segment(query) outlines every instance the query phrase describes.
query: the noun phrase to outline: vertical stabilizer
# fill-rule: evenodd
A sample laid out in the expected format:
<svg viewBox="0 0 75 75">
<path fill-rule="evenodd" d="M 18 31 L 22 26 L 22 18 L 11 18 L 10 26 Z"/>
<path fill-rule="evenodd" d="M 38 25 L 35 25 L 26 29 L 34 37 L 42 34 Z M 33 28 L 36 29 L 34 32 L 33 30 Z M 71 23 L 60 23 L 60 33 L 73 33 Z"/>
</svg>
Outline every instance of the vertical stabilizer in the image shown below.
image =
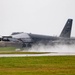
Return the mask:
<svg viewBox="0 0 75 75">
<path fill-rule="evenodd" d="M 62 31 L 60 35 L 60 37 L 69 38 L 70 38 L 72 26 L 72 22 L 73 20 L 72 19 L 68 19 L 68 21 L 67 21 L 65 26 Z"/>
</svg>

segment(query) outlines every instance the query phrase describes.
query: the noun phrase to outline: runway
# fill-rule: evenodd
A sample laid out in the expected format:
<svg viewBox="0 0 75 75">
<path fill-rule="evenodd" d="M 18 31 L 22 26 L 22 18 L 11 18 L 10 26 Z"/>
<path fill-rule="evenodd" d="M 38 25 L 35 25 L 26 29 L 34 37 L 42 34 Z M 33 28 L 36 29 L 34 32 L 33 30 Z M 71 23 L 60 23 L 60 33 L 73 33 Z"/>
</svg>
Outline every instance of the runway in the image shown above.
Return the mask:
<svg viewBox="0 0 75 75">
<path fill-rule="evenodd" d="M 41 54 L 0 54 L 0 57 L 24 57 L 37 56 L 74 56 L 75 54 L 74 52 L 59 52 L 57 53 L 53 52 L 55 53 L 51 53 Z"/>
</svg>

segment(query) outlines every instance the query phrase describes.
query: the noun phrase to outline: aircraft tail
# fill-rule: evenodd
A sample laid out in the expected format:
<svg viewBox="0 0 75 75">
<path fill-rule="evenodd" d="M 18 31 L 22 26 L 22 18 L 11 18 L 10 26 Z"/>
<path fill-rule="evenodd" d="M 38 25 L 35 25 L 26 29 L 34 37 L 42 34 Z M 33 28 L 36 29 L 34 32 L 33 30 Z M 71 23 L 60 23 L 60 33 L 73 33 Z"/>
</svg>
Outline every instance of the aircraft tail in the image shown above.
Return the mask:
<svg viewBox="0 0 75 75">
<path fill-rule="evenodd" d="M 68 19 L 65 26 L 62 31 L 60 35 L 60 37 L 70 38 L 72 26 L 72 23 L 73 19 Z"/>
</svg>

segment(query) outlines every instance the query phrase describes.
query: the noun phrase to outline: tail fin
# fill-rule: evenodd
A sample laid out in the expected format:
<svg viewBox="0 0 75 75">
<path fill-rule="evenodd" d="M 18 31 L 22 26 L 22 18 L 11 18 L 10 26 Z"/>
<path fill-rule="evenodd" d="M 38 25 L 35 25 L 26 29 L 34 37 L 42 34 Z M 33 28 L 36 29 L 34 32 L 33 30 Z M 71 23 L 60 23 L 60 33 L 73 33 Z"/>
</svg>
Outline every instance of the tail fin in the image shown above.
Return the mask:
<svg viewBox="0 0 75 75">
<path fill-rule="evenodd" d="M 70 38 L 71 33 L 72 23 L 73 20 L 72 19 L 68 19 L 65 26 L 62 31 L 60 35 L 60 37 Z"/>
</svg>

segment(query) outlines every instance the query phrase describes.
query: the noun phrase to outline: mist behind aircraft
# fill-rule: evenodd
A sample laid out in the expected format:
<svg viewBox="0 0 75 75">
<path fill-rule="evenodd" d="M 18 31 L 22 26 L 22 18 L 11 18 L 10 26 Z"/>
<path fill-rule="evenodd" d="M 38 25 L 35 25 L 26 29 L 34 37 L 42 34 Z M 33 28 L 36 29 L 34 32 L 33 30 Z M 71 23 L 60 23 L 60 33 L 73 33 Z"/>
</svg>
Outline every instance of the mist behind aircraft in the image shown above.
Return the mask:
<svg viewBox="0 0 75 75">
<path fill-rule="evenodd" d="M 60 44 L 62 45 L 53 45 L 55 46 L 46 45 L 48 46 L 42 45 L 38 44 L 40 45 L 35 45 L 27 51 L 32 52 L 64 52 L 73 53 L 74 52 L 75 54 L 75 44 L 71 45 L 67 45 L 63 44 L 64 45 Z M 24 51 L 26 51 L 25 49 Z"/>
</svg>

